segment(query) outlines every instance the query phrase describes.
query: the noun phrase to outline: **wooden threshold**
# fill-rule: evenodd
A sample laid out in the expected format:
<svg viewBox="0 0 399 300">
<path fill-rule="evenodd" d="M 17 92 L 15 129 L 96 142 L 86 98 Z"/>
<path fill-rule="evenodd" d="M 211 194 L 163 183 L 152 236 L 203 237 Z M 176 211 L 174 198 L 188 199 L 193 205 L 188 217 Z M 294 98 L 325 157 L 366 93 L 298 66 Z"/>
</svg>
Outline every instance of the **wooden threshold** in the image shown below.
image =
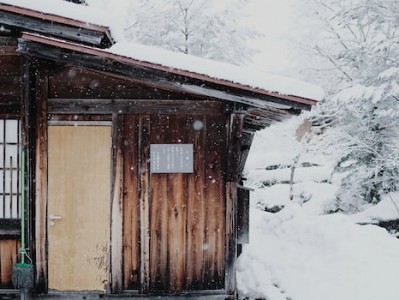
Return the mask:
<svg viewBox="0 0 399 300">
<path fill-rule="evenodd" d="M 138 291 L 126 291 L 120 294 L 113 294 L 108 295 L 99 293 L 81 292 L 52 292 L 48 294 L 43 294 L 32 296 L 31 300 L 78 300 L 82 299 L 87 300 L 92 300 L 103 299 L 108 300 L 115 299 L 119 300 L 138 299 L 148 300 L 161 299 L 178 300 L 185 299 L 189 299 L 193 300 L 197 299 L 202 300 L 208 299 L 212 300 L 231 299 L 236 299 L 236 296 L 232 295 L 227 295 L 224 290 L 213 290 L 211 291 L 184 292 L 177 294 L 139 294 Z"/>
</svg>

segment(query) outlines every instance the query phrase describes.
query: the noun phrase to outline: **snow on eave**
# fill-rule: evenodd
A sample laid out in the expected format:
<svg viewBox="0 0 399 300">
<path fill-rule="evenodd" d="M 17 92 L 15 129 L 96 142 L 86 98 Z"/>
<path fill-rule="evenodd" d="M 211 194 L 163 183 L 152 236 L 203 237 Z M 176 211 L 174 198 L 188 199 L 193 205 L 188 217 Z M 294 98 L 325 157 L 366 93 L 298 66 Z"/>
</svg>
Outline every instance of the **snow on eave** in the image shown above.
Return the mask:
<svg viewBox="0 0 399 300">
<path fill-rule="evenodd" d="M 228 89 L 229 87 L 251 92 L 257 94 L 269 96 L 302 104 L 308 107 L 316 104 L 317 100 L 313 98 L 294 95 L 284 95 L 280 93 L 270 91 L 260 88 L 256 88 L 240 83 L 236 83 L 223 78 L 215 78 L 208 75 L 194 72 L 190 70 L 178 69 L 147 61 L 133 58 L 125 55 L 114 53 L 111 48 L 105 50 L 71 42 L 56 38 L 32 33 L 23 33 L 22 38 L 23 39 L 69 50 L 88 54 L 129 64 L 170 73 L 191 78 L 218 84 L 228 87 L 224 93 L 228 93 Z M 182 57 L 186 58 L 186 56 L 197 61 L 210 63 L 216 66 L 226 66 L 235 70 L 235 71 L 239 71 L 244 68 L 222 63 L 207 60 L 183 54 Z M 258 102 L 265 102 L 257 98 L 249 101 L 253 104 L 258 100 Z M 264 107 L 266 104 L 259 103 L 255 106 Z M 166 51 L 165 53 L 173 56 L 174 52 Z M 300 82 L 301 84 L 311 86 L 311 85 Z M 154 47 L 144 47 L 147 49 L 151 49 Z M 159 51 L 163 49 L 155 49 Z M 238 95 L 234 97 L 240 98 Z M 282 77 L 283 79 L 287 80 L 286 78 Z"/>
<path fill-rule="evenodd" d="M 124 42 L 115 43 L 110 49 L 104 50 L 117 55 L 127 57 L 139 61 L 168 68 L 169 72 L 180 71 L 186 71 L 190 73 L 192 78 L 194 74 L 199 74 L 218 81 L 230 82 L 245 87 L 252 92 L 264 94 L 298 102 L 298 98 L 313 101 L 318 101 L 322 99 L 324 95 L 324 91 L 318 86 L 295 79 L 276 75 L 269 74 L 249 68 L 211 60 L 154 47 Z"/>
<path fill-rule="evenodd" d="M 37 0 L 33 1 L 29 0 L 0 0 L 0 10 L 8 11 L 27 16 L 55 22 L 72 26 L 85 28 L 102 32 L 107 35 L 111 42 L 121 40 L 123 40 L 123 34 L 122 29 L 117 26 L 110 17 L 100 10 L 90 7 L 61 0 Z"/>
</svg>

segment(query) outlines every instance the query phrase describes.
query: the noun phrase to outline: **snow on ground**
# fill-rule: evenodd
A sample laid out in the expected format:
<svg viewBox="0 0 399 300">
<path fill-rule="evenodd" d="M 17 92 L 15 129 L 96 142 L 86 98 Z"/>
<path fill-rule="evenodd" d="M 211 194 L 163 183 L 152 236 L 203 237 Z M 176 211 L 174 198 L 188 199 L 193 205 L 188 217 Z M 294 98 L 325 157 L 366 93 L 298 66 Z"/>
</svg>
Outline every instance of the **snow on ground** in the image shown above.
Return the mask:
<svg viewBox="0 0 399 300">
<path fill-rule="evenodd" d="M 251 209 L 251 229 L 250 244 L 245 246 L 243 253 L 238 260 L 237 275 L 239 292 L 241 296 L 248 296 L 252 299 L 257 298 L 265 298 L 269 300 L 376 300 L 387 300 L 398 299 L 397 279 L 399 275 L 399 241 L 387 233 L 386 230 L 374 225 L 360 226 L 351 221 L 349 217 L 338 214 L 315 216 L 307 215 L 298 204 L 290 204 L 278 213 L 272 214 L 255 209 Z"/>
<path fill-rule="evenodd" d="M 377 205 L 355 215 L 325 214 L 334 210 L 334 197 L 337 187 L 328 180 L 331 171 L 329 158 L 309 153 L 294 139 L 295 127 L 298 121 L 292 120 L 273 127 L 260 133 L 255 139 L 247 165 L 247 185 L 256 189 L 251 195 L 251 205 L 250 244 L 244 245 L 243 252 L 239 258 L 237 268 L 238 291 L 241 297 L 260 298 L 271 300 L 384 300 L 399 299 L 399 294 L 396 281 L 399 276 L 399 240 L 389 234 L 386 230 L 375 225 L 362 225 L 358 223 L 371 223 L 377 220 L 390 220 L 399 218 L 399 192 L 386 197 Z M 300 152 L 300 162 L 315 163 L 302 172 L 297 172 L 293 187 L 294 200 L 289 200 L 289 184 L 285 183 L 289 175 L 286 170 Z M 279 206 L 280 211 L 273 213 L 265 211 Z M 266 171 L 267 166 L 280 166 L 284 167 Z M 263 182 L 273 183 L 265 186 Z"/>
</svg>

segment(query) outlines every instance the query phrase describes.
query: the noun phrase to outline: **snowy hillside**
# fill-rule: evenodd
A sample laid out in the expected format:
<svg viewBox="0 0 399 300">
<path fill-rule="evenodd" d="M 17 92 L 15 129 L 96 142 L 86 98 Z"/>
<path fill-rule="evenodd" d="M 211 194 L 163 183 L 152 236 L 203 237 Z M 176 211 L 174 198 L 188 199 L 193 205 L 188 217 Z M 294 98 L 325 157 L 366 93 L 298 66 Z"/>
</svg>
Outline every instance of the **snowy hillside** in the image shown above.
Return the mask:
<svg viewBox="0 0 399 300">
<path fill-rule="evenodd" d="M 399 276 L 399 240 L 382 228 L 375 225 L 359 225 L 365 223 L 373 223 L 377 220 L 395 219 L 399 217 L 399 194 L 393 194 L 389 197 L 385 197 L 379 204 L 355 215 L 327 214 L 333 210 L 336 187 L 329 180 L 331 170 L 329 158 L 309 153 L 295 138 L 295 130 L 298 121 L 291 120 L 259 133 L 255 140 L 247 165 L 247 185 L 255 189 L 251 196 L 251 221 L 250 244 L 244 246 L 243 254 L 239 257 L 237 278 L 240 295 L 251 299 L 262 298 L 269 300 L 390 300 L 399 298 L 396 280 Z M 293 201 L 289 201 L 290 187 L 290 167 L 298 153 L 300 159 L 294 176 Z"/>
</svg>

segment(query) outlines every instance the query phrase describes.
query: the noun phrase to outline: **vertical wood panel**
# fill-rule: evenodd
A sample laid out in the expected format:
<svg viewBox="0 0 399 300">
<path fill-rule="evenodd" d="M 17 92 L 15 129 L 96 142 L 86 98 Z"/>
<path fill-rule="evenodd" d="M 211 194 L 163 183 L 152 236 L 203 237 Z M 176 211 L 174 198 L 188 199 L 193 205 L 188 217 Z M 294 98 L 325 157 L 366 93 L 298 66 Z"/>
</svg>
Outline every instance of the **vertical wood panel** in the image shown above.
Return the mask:
<svg viewBox="0 0 399 300">
<path fill-rule="evenodd" d="M 139 160 L 140 188 L 139 186 L 140 194 L 140 254 L 141 264 L 140 289 L 141 293 L 148 293 L 150 284 L 150 222 L 149 218 L 150 212 L 150 175 L 149 162 L 150 140 L 150 120 L 149 116 L 140 116 L 139 121 Z"/>
<path fill-rule="evenodd" d="M 13 265 L 17 262 L 17 255 L 20 244 L 17 240 L 0 240 L 0 269 L 1 287 L 8 288 L 12 287 L 12 269 Z"/>
<path fill-rule="evenodd" d="M 194 144 L 194 173 L 190 174 L 177 173 L 167 174 L 151 174 L 150 252 L 151 291 L 160 291 L 177 292 L 185 290 L 208 289 L 219 289 L 224 287 L 225 243 L 225 189 L 223 172 L 225 168 L 223 156 L 226 151 L 226 122 L 224 116 L 197 116 L 193 117 L 181 116 L 151 116 L 151 143 L 172 144 L 177 143 Z M 196 130 L 192 129 L 194 120 L 202 121 L 203 128 Z"/>
<path fill-rule="evenodd" d="M 151 225 L 151 233 L 150 231 L 151 240 L 150 244 L 151 250 L 150 265 L 151 263 L 151 290 L 165 291 L 169 290 L 170 277 L 168 253 L 168 174 L 151 174 L 151 209 L 150 213 Z M 151 143 L 157 144 L 166 142 L 169 135 L 169 117 L 163 116 L 152 116 L 151 120 L 152 124 L 151 131 Z"/>
<path fill-rule="evenodd" d="M 36 246 L 36 286 L 42 290 L 47 290 L 47 256 L 46 241 L 47 219 L 47 159 L 48 155 L 47 150 L 47 104 L 48 82 L 47 77 L 42 77 L 38 76 L 37 83 L 37 125 L 36 148 L 36 180 L 35 184 L 36 216 L 35 232 Z"/>
<path fill-rule="evenodd" d="M 140 256 L 139 239 L 139 198 L 138 151 L 138 126 L 137 117 L 132 115 L 125 115 L 125 135 L 124 144 L 125 148 L 124 155 L 124 190 L 123 194 L 124 202 L 123 204 L 124 208 L 123 234 L 124 238 L 124 255 L 123 259 L 124 273 L 124 289 L 138 289 L 139 277 L 139 260 Z"/>
<path fill-rule="evenodd" d="M 203 265 L 203 257 L 205 218 L 204 172 L 205 170 L 204 163 L 204 143 L 206 135 L 206 117 L 197 117 L 191 120 L 192 122 L 201 122 L 203 127 L 192 131 L 188 133 L 189 137 L 189 143 L 193 143 L 194 147 L 194 173 L 188 175 L 188 180 L 187 215 L 187 246 L 186 255 L 187 261 L 186 265 L 187 287 L 188 290 L 194 290 L 203 289 L 203 274 L 204 270 Z M 192 129 L 193 124 L 190 124 Z"/>
<path fill-rule="evenodd" d="M 122 243 L 123 239 L 123 230 L 122 232 L 123 220 L 123 149 L 124 151 L 123 143 L 124 137 L 123 116 L 114 114 L 113 119 L 112 148 L 113 146 L 112 161 L 113 170 L 112 179 L 112 190 L 111 195 L 112 199 L 111 210 L 111 247 L 112 251 L 111 256 L 111 277 L 112 275 L 111 288 L 113 293 L 121 292 L 122 288 L 122 281 L 123 247 Z"/>
<path fill-rule="evenodd" d="M 204 251 L 205 265 L 205 283 L 208 289 L 216 289 L 224 287 L 225 233 L 225 208 L 223 167 L 224 165 L 223 157 L 226 150 L 225 143 L 226 139 L 224 118 L 218 117 L 208 117 L 207 128 L 206 157 L 205 171 L 206 177 L 205 181 L 206 191 L 206 234 Z"/>
<path fill-rule="evenodd" d="M 183 290 L 185 283 L 185 267 L 186 259 L 185 254 L 186 246 L 186 200 L 184 196 L 184 179 L 188 175 L 179 173 L 168 174 L 168 246 L 170 270 L 170 291 L 174 292 Z M 181 118 L 177 117 L 172 121 L 169 127 L 171 132 L 170 138 L 168 142 L 173 144 L 185 142 L 184 132 L 185 120 Z"/>
</svg>

